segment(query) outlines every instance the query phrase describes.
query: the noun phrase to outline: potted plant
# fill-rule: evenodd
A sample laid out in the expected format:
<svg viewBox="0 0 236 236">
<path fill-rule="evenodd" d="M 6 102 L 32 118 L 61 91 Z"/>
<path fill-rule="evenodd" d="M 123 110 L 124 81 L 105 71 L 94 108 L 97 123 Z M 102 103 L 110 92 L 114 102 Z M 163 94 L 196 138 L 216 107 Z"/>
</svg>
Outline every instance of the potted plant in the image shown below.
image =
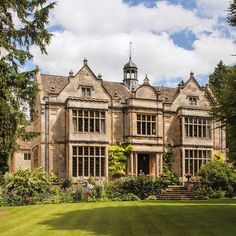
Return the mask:
<svg viewBox="0 0 236 236">
<path fill-rule="evenodd" d="M 190 173 L 186 173 L 185 176 L 185 178 L 186 176 L 188 183 L 192 177 L 192 174 Z"/>
</svg>

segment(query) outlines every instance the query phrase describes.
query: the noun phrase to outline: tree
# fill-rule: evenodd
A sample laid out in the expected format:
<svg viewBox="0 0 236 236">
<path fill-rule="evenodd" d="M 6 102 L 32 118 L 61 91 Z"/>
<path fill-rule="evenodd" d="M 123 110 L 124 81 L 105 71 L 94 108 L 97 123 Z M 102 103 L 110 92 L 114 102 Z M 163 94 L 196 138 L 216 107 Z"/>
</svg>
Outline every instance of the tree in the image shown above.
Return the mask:
<svg viewBox="0 0 236 236">
<path fill-rule="evenodd" d="M 38 90 L 36 82 L 34 82 L 33 77 L 36 70 L 22 72 L 22 69 L 28 60 L 32 60 L 33 56 L 29 51 L 30 47 L 34 45 L 40 48 L 42 53 L 46 53 L 46 45 L 50 43 L 51 34 L 47 31 L 46 26 L 48 22 L 49 11 L 54 7 L 55 3 L 47 3 L 47 0 L 0 0 L 0 172 L 5 173 L 8 169 L 8 163 L 10 158 L 17 148 L 17 140 L 20 138 L 27 139 L 31 138 L 34 134 L 26 131 L 26 127 L 28 123 L 26 113 L 27 106 L 29 105 L 31 114 L 31 119 L 33 114 L 36 95 Z"/>
<path fill-rule="evenodd" d="M 234 1 L 232 2 L 231 3 L 228 10 L 229 12 L 228 19 L 228 23 L 232 26 L 236 26 L 236 0 L 232 0 Z"/>
<path fill-rule="evenodd" d="M 212 114 L 216 121 L 220 122 L 222 127 L 226 127 L 227 141 L 227 145 L 229 148 L 229 159 L 236 161 L 236 92 L 235 94 L 236 88 L 236 66 L 226 67 L 221 60 L 217 66 L 214 71 L 210 76 L 209 84 L 212 92 L 216 100 L 212 107 Z"/>
<path fill-rule="evenodd" d="M 108 152 L 109 154 L 109 172 L 111 176 L 120 176 L 125 175 L 126 165 L 128 155 L 132 150 L 133 149 L 132 145 L 111 145 L 109 148 Z"/>
</svg>

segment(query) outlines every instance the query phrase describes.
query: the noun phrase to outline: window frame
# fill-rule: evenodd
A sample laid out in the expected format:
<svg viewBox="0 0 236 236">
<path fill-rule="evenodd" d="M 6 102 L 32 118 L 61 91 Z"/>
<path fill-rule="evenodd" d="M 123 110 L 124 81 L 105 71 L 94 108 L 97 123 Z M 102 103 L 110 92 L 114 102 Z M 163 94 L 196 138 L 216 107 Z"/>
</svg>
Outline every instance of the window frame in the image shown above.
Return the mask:
<svg viewBox="0 0 236 236">
<path fill-rule="evenodd" d="M 100 178 L 105 177 L 106 172 L 105 167 L 106 169 L 106 146 L 83 146 L 73 145 L 72 148 L 72 177 L 88 177 Z"/>
<path fill-rule="evenodd" d="M 83 109 L 72 109 L 72 128 L 73 132 L 80 133 L 84 133 L 105 134 L 106 132 L 106 111 L 104 110 Z"/>
<path fill-rule="evenodd" d="M 30 161 L 31 159 L 31 153 L 27 153 L 29 152 L 25 153 L 24 154 L 24 161 Z"/>
<path fill-rule="evenodd" d="M 207 117 L 186 116 L 184 116 L 184 117 L 184 137 L 187 138 L 197 138 L 212 139 L 212 119 Z"/>
<path fill-rule="evenodd" d="M 137 113 L 136 116 L 136 131 L 137 135 L 142 136 L 156 136 L 157 134 L 157 115 L 155 114 L 149 114 Z"/>
<path fill-rule="evenodd" d="M 92 87 L 90 86 L 81 86 L 81 93 L 82 97 L 91 97 L 92 95 Z"/>
<path fill-rule="evenodd" d="M 196 175 L 199 171 L 202 165 L 208 162 L 208 161 L 212 160 L 212 150 L 206 149 L 193 149 L 189 148 L 191 149 L 185 149 L 184 151 L 185 173 L 185 174 L 189 173 L 193 175 L 191 176 L 196 176 Z"/>
</svg>

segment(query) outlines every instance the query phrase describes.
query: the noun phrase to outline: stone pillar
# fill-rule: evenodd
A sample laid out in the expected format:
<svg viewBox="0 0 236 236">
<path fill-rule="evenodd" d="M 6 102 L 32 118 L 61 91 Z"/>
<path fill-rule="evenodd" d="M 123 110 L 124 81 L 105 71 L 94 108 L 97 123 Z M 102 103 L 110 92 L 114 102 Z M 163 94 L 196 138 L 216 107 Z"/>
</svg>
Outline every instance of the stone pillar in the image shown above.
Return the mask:
<svg viewBox="0 0 236 236">
<path fill-rule="evenodd" d="M 183 147 L 181 151 L 182 151 L 182 183 L 184 184 L 185 169 L 185 155 Z"/>
<path fill-rule="evenodd" d="M 70 143 L 68 146 L 68 177 L 72 177 L 72 146 Z"/>
<path fill-rule="evenodd" d="M 106 152 L 105 167 L 105 176 L 108 180 L 109 176 L 109 162 L 108 149 L 108 145 L 106 148 Z"/>
<path fill-rule="evenodd" d="M 160 173 L 163 173 L 163 154 L 161 153 L 159 154 L 160 160 Z"/>
<path fill-rule="evenodd" d="M 158 177 L 160 173 L 159 172 L 159 164 L 160 166 L 159 160 L 159 156 L 157 152 L 155 156 L 156 166 L 156 173 L 155 177 Z"/>
<path fill-rule="evenodd" d="M 134 174 L 133 169 L 133 152 L 131 152 L 130 157 L 131 163 L 130 161 L 131 165 L 131 176 L 133 176 L 133 172 Z"/>
<path fill-rule="evenodd" d="M 181 127 L 182 130 L 181 135 L 182 133 L 181 138 L 181 142 L 183 143 L 184 142 L 185 132 L 185 127 L 184 129 L 185 125 L 184 126 L 185 121 L 183 115 L 181 118 L 181 124 L 182 122 Z M 198 129 L 197 128 L 197 130 L 198 130 Z"/>
<path fill-rule="evenodd" d="M 134 153 L 135 163 L 135 176 L 138 176 L 138 156 L 136 152 Z"/>
</svg>

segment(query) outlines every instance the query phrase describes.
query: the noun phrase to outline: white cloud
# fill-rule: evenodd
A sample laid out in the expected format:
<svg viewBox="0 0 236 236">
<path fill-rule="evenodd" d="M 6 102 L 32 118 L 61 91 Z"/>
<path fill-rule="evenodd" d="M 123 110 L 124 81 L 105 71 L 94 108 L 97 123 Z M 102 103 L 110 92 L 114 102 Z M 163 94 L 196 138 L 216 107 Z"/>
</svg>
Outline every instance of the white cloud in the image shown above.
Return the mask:
<svg viewBox="0 0 236 236">
<path fill-rule="evenodd" d="M 218 61 L 222 59 L 226 64 L 235 62 L 235 58 L 229 55 L 234 52 L 234 47 L 232 39 L 223 37 L 221 33 L 216 30 L 217 18 L 215 17 L 204 19 L 197 16 L 197 11 L 192 11 L 185 9 L 180 5 L 169 4 L 165 1 L 157 2 L 155 8 L 148 8 L 143 5 L 139 5 L 131 8 L 120 0 L 103 0 L 95 1 L 89 0 L 85 1 L 79 0 L 59 0 L 58 5 L 53 12 L 51 26 L 56 25 L 60 25 L 66 30 L 59 32 L 55 32 L 51 43 L 48 48 L 48 56 L 42 55 L 37 49 L 33 48 L 34 60 L 36 64 L 54 74 L 62 74 L 67 75 L 71 68 L 75 73 L 80 69 L 84 57 L 88 57 L 88 62 L 95 74 L 101 73 L 104 80 L 122 81 L 122 73 L 123 65 L 128 61 L 128 45 L 129 41 L 134 42 L 134 52 L 133 59 L 139 67 L 139 74 L 140 82 L 142 81 L 146 72 L 151 82 L 157 82 L 164 79 L 168 80 L 165 84 L 173 84 L 177 77 L 188 77 L 189 72 L 192 70 L 198 74 L 209 74 L 214 68 Z M 171 33 L 180 31 L 185 29 L 190 30 L 196 33 L 198 39 L 194 42 L 192 51 L 176 46 L 170 36 Z M 209 35 L 205 35 L 204 31 L 213 32 Z"/>
<path fill-rule="evenodd" d="M 208 16 L 227 16 L 227 10 L 229 7 L 231 0 L 197 0 L 197 4 L 198 10 L 201 14 L 205 14 Z"/>
</svg>

